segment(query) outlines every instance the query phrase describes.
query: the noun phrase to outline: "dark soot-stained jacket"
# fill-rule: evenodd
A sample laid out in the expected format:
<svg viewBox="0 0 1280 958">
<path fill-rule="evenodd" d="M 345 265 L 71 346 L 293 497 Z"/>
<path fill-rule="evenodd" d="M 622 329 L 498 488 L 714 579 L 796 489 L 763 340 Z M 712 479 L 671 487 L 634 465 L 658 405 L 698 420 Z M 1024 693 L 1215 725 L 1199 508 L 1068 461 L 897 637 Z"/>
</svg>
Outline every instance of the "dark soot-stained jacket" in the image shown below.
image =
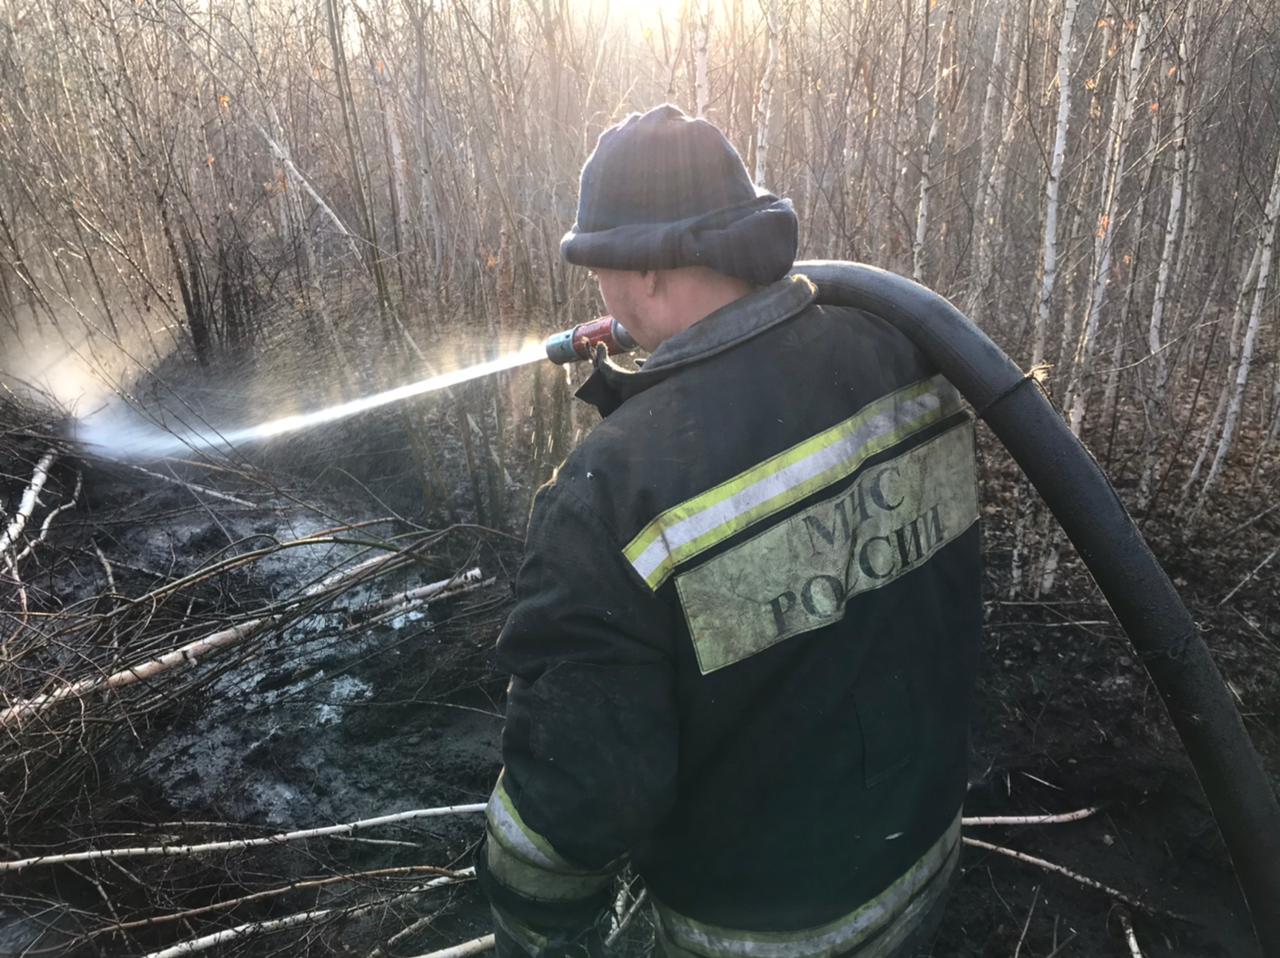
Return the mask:
<svg viewBox="0 0 1280 958">
<path fill-rule="evenodd" d="M 593 938 L 617 872 L 629 860 L 647 884 L 665 954 L 761 958 L 890 954 L 941 898 L 959 852 L 959 814 L 965 789 L 967 725 L 981 625 L 980 565 L 972 424 L 954 391 L 888 323 L 861 311 L 817 305 L 806 278 L 781 280 L 717 312 L 663 344 L 638 373 L 601 363 L 580 394 L 607 415 L 535 498 L 514 610 L 498 642 L 499 661 L 512 676 L 503 741 L 504 770 L 490 802 L 478 870 L 494 907 L 501 950 L 553 955 Z"/>
</svg>

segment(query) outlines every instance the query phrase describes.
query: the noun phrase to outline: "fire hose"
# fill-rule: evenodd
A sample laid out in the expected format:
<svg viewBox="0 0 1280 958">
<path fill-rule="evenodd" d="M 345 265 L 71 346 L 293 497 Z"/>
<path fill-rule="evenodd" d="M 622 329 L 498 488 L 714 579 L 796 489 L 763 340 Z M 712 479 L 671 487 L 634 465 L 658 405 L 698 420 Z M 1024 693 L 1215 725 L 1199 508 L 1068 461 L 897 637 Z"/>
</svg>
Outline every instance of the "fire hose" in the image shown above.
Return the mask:
<svg viewBox="0 0 1280 958">
<path fill-rule="evenodd" d="M 992 340 L 942 296 L 898 275 L 864 265 L 835 261 L 806 261 L 794 267 L 817 285 L 819 303 L 865 310 L 893 324 L 948 378 L 999 438 L 1045 501 L 1078 551 L 1132 643 L 1163 700 L 1184 745 L 1229 852 L 1264 956 L 1280 958 L 1280 803 L 1222 677 L 1196 625 L 1099 465 L 1061 418 L 1033 378 L 1025 374 Z M 612 354 L 635 346 L 615 320 L 604 318 L 549 339 L 548 353 L 557 363 L 590 356 L 596 342 L 603 342 Z"/>
<path fill-rule="evenodd" d="M 1280 804 L 1229 692 L 1196 625 L 1099 465 L 1063 421 L 1033 378 L 1024 374 L 983 332 L 943 297 L 905 278 L 868 266 L 832 261 L 797 262 L 795 268 L 817 284 L 819 303 L 860 308 L 887 320 L 911 340 L 955 386 L 1010 452 L 1047 504 L 1078 551 L 1130 639 L 1168 709 L 1215 816 L 1251 912 L 1256 933 L 1265 956 L 1280 956 Z"/>
</svg>

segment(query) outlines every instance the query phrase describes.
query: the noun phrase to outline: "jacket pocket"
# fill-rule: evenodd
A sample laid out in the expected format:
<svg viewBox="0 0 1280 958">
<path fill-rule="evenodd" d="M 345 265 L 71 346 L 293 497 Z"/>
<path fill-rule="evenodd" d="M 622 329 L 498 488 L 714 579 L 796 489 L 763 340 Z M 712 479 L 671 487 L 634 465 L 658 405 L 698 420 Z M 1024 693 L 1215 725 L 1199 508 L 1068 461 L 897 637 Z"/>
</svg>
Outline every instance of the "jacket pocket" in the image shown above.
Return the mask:
<svg viewBox="0 0 1280 958">
<path fill-rule="evenodd" d="M 895 671 L 888 673 L 870 674 L 864 677 L 855 690 L 854 701 L 862 739 L 865 787 L 873 788 L 910 764 L 916 754 L 915 726 L 910 683 L 904 671 Z"/>
</svg>

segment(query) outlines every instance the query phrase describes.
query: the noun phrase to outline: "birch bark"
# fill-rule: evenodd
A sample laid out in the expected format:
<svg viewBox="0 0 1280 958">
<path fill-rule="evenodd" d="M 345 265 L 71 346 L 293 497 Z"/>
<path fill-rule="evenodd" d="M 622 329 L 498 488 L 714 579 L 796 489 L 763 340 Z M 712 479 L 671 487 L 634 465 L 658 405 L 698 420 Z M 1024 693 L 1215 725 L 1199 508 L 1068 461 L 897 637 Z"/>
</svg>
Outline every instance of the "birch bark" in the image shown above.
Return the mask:
<svg viewBox="0 0 1280 958">
<path fill-rule="evenodd" d="M 1125 142 L 1135 111 L 1149 25 L 1149 16 L 1143 9 L 1139 14 L 1136 33 L 1124 83 L 1117 85 L 1112 114 L 1111 142 L 1106 162 L 1104 203 L 1095 237 L 1095 267 L 1088 313 L 1077 347 L 1074 366 L 1068 390 L 1069 425 L 1073 433 L 1079 436 L 1087 409 L 1088 388 L 1085 379 L 1094 349 L 1109 282 L 1118 208 L 1118 196 L 1123 183 L 1123 162 Z"/>
<path fill-rule="evenodd" d="M 694 17 L 695 21 L 694 42 L 695 86 L 695 116 L 701 117 L 705 115 L 709 99 L 708 68 L 708 50 L 710 27 L 710 9 L 705 0 L 694 0 Z"/>
<path fill-rule="evenodd" d="M 1152 358 L 1152 395 L 1157 403 L 1162 403 L 1168 377 L 1168 367 L 1163 345 L 1163 321 L 1181 219 L 1187 173 L 1186 96 L 1187 26 L 1180 37 L 1175 83 L 1174 120 L 1174 169 L 1160 261 L 1148 330 L 1148 345 Z M 1189 0 L 1186 15 L 1188 24 L 1193 16 L 1195 0 Z"/>
<path fill-rule="evenodd" d="M 975 207 L 976 247 L 976 275 L 966 312 L 975 323 L 981 324 L 986 308 L 985 297 L 994 273 L 994 240 L 1000 229 L 1001 211 L 1000 204 L 1004 194 L 1010 151 L 1025 107 L 1024 86 L 1021 82 L 1021 76 L 1026 60 L 1014 54 L 1010 59 L 1006 89 L 996 94 L 1004 98 L 1009 88 L 1015 91 L 1012 105 L 999 142 L 989 163 L 985 161 L 979 173 L 981 181 L 979 198 Z"/>
<path fill-rule="evenodd" d="M 940 135 L 945 56 L 947 41 L 947 28 L 949 8 L 944 8 L 939 33 L 939 44 L 932 93 L 928 100 L 930 107 L 930 124 L 921 157 L 920 170 L 920 191 L 913 248 L 913 279 L 917 282 L 924 283 L 925 248 L 928 226 L 929 205 L 933 188 L 931 162 Z"/>
<path fill-rule="evenodd" d="M 1052 297 L 1057 274 L 1057 225 L 1060 187 L 1067 140 L 1071 99 L 1070 66 L 1072 40 L 1078 0 L 1064 0 L 1058 47 L 1057 78 L 1059 97 L 1054 143 L 1045 195 L 1045 210 L 1042 249 L 1041 281 L 1035 321 L 1032 360 L 1032 366 L 1044 362 L 1046 333 Z"/>
<path fill-rule="evenodd" d="M 1257 281 L 1261 260 L 1261 246 L 1257 245 L 1240 281 L 1232 313 L 1232 323 L 1228 339 L 1228 369 L 1235 369 L 1240 353 L 1240 336 L 1249 295 Z M 1204 465 L 1213 447 L 1229 402 L 1231 391 L 1231 381 L 1229 376 L 1221 388 L 1214 413 L 1204 434 L 1200 450 L 1182 490 L 1182 505 L 1186 503 L 1192 489 L 1199 480 Z"/>
<path fill-rule="evenodd" d="M 1280 211 L 1280 156 L 1278 154 L 1269 196 L 1259 237 L 1257 281 L 1247 326 L 1234 376 L 1234 381 L 1224 420 L 1222 434 L 1210 469 L 1200 493 L 1195 513 L 1200 511 L 1212 487 L 1218 478 L 1223 464 L 1231 448 L 1238 425 L 1261 320 L 1273 255 L 1278 215 Z"/>
<path fill-rule="evenodd" d="M 766 59 L 761 79 L 757 104 L 756 158 L 754 179 L 756 183 L 761 185 L 765 183 L 769 145 L 769 126 L 772 109 L 773 82 L 776 65 L 779 30 L 777 0 L 766 0 L 765 10 L 767 37 Z"/>
</svg>

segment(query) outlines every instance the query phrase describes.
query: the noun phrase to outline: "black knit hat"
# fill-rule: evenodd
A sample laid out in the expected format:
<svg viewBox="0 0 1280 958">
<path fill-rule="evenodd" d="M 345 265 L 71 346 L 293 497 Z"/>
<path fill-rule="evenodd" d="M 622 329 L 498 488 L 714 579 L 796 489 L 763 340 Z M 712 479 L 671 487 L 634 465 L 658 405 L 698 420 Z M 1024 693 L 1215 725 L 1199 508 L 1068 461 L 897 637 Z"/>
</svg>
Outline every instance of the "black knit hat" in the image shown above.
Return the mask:
<svg viewBox="0 0 1280 958">
<path fill-rule="evenodd" d="M 568 262 L 589 267 L 629 270 L 663 269 L 699 265 L 761 285 L 780 279 L 792 266 L 797 248 L 797 220 L 790 202 L 754 186 L 738 153 L 720 131 L 706 120 L 690 118 L 676 107 L 664 104 L 643 114 L 633 114 L 602 133 L 581 174 L 577 221 L 561 242 L 561 253 Z"/>
</svg>

